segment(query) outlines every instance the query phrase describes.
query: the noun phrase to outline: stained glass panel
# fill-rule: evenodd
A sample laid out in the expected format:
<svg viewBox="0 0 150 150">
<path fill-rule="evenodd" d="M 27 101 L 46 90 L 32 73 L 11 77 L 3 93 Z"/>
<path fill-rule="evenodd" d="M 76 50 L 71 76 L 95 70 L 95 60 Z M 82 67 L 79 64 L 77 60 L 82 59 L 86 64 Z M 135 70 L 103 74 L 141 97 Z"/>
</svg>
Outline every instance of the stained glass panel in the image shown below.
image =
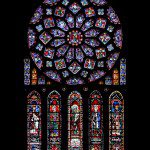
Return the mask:
<svg viewBox="0 0 150 150">
<path fill-rule="evenodd" d="M 123 57 L 120 61 L 120 85 L 126 85 L 126 59 L 124 58 Z"/>
<path fill-rule="evenodd" d="M 30 59 L 24 59 L 24 84 L 26 85 L 30 85 Z"/>
<path fill-rule="evenodd" d="M 124 150 L 124 100 L 122 95 L 119 91 L 115 91 L 110 95 L 109 100 L 109 150 L 116 150 L 116 149 L 120 150 Z"/>
<path fill-rule="evenodd" d="M 61 96 L 57 91 L 53 91 L 48 95 L 47 104 L 47 150 L 61 150 Z"/>
<path fill-rule="evenodd" d="M 32 70 L 31 83 L 33 85 L 37 85 L 38 79 L 37 71 L 34 67 Z"/>
<path fill-rule="evenodd" d="M 103 150 L 104 148 L 104 141 L 103 124 L 103 102 L 102 97 L 99 91 L 94 91 L 90 94 L 89 103 L 89 150 Z"/>
<path fill-rule="evenodd" d="M 27 149 L 30 150 L 36 149 L 41 150 L 41 135 L 42 137 L 41 130 L 41 125 L 42 127 L 41 122 L 41 98 L 39 93 L 35 91 L 32 91 L 27 97 Z"/>
<path fill-rule="evenodd" d="M 83 150 L 83 115 L 82 102 L 82 98 L 79 92 L 75 91 L 71 92 L 71 93 L 68 98 L 68 150 L 72 150 L 74 149 L 79 150 Z"/>
</svg>

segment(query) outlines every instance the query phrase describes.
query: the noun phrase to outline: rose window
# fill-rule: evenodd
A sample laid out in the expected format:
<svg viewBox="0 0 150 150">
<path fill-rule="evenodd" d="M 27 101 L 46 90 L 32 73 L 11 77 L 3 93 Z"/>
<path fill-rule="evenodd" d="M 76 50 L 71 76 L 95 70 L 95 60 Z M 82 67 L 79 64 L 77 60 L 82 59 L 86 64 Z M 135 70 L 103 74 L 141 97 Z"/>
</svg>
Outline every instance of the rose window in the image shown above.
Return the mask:
<svg viewBox="0 0 150 150">
<path fill-rule="evenodd" d="M 122 42 L 122 31 L 119 19 L 112 7 L 111 7 L 103 0 L 61 0 L 45 0 L 42 5 L 37 8 L 33 16 L 30 21 L 29 25 L 28 34 L 28 46 L 30 50 L 30 54 L 32 59 L 38 68 L 47 76 L 51 79 L 59 82 L 71 85 L 83 84 L 87 83 L 92 82 L 101 78 L 106 75 L 109 70 L 113 67 L 119 57 L 120 52 L 121 54 Z"/>
</svg>

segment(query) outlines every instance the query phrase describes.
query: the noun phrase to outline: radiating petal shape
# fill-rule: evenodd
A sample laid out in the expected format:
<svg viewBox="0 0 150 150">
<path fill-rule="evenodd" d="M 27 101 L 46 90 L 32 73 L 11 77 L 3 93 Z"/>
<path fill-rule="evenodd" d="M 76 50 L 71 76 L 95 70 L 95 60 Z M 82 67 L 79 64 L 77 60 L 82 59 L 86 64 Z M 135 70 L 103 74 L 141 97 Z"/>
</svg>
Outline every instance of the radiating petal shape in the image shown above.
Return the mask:
<svg viewBox="0 0 150 150">
<path fill-rule="evenodd" d="M 97 29 L 90 29 L 89 31 L 85 32 L 85 36 L 88 37 L 95 37 L 101 32 Z"/>
<path fill-rule="evenodd" d="M 99 41 L 95 39 L 85 39 L 85 43 L 93 47 L 96 47 L 100 45 Z"/>
<path fill-rule="evenodd" d="M 52 6 L 58 3 L 60 0 L 44 0 L 44 2 L 42 3 L 48 4 Z"/>
<path fill-rule="evenodd" d="M 108 58 L 106 63 L 109 70 L 113 67 L 115 63 L 119 56 L 119 52 L 114 52 L 116 53 L 111 54 Z"/>
<path fill-rule="evenodd" d="M 38 53 L 32 52 L 31 53 L 31 57 L 34 62 L 39 69 L 41 69 L 43 67 L 43 63 L 42 58 Z"/>
<path fill-rule="evenodd" d="M 120 24 L 120 21 L 118 17 L 112 7 L 109 7 L 109 9 L 107 9 L 107 14 L 108 18 L 112 23 L 116 24 Z"/>
<path fill-rule="evenodd" d="M 66 34 L 62 31 L 58 29 L 52 29 L 50 33 L 55 37 L 64 37 L 65 35 Z"/>
<path fill-rule="evenodd" d="M 100 6 L 105 5 L 107 3 L 106 0 L 90 0 L 92 4 L 93 3 L 95 5 Z"/>
<path fill-rule="evenodd" d="M 33 16 L 30 21 L 31 24 L 36 24 L 38 22 L 40 22 L 38 21 L 42 18 L 43 12 L 43 8 L 41 6 L 37 8 Z"/>
<path fill-rule="evenodd" d="M 102 70 L 103 71 L 98 70 L 96 71 L 95 71 L 92 73 L 91 73 L 89 78 L 88 79 L 89 82 L 92 82 L 98 79 L 99 79 L 107 73 L 105 72 Z"/>
<path fill-rule="evenodd" d="M 36 42 L 36 34 L 32 29 L 28 29 L 28 46 L 30 49 L 32 45 L 33 46 Z"/>
<path fill-rule="evenodd" d="M 63 56 L 64 56 L 64 55 L 68 49 L 69 47 L 69 45 L 64 45 L 62 46 L 58 49 L 56 54 L 58 57 Z"/>
<path fill-rule="evenodd" d="M 83 62 L 84 56 L 84 55 L 80 48 L 77 48 L 76 51 L 76 58 L 80 63 Z"/>
<path fill-rule="evenodd" d="M 75 21 L 74 20 L 74 16 L 73 18 L 72 14 L 67 14 L 66 16 L 66 20 L 68 24 L 68 25 L 70 28 L 74 28 Z"/>
<path fill-rule="evenodd" d="M 85 44 L 84 44 L 80 47 L 82 47 L 82 49 L 86 55 L 86 56 L 90 56 L 91 57 L 94 55 L 93 50 L 94 49 L 92 49 L 88 46 Z"/>
<path fill-rule="evenodd" d="M 70 48 L 68 52 L 67 51 L 66 60 L 67 62 L 71 62 L 74 58 L 74 48 Z"/>
<path fill-rule="evenodd" d="M 53 80 L 57 81 L 58 82 L 62 81 L 61 80 L 60 75 L 55 71 L 51 71 L 53 70 L 49 71 L 46 71 L 45 74 L 50 78 Z"/>
<path fill-rule="evenodd" d="M 57 47 L 65 43 L 65 39 L 54 39 L 56 40 L 52 41 L 51 46 Z"/>
<path fill-rule="evenodd" d="M 84 15 L 83 14 L 79 14 L 76 18 L 76 28 L 80 28 L 82 26 L 83 22 L 85 19 Z"/>
<path fill-rule="evenodd" d="M 84 24 L 81 29 L 83 31 L 85 31 L 92 27 L 93 27 L 94 21 L 93 19 L 89 19 L 91 20 L 87 20 Z"/>
<path fill-rule="evenodd" d="M 123 39 L 122 30 L 121 29 L 117 30 L 114 34 L 114 42 L 118 48 L 119 46 L 120 50 L 122 47 L 122 43 Z"/>
<path fill-rule="evenodd" d="M 66 22 L 60 19 L 59 19 L 55 22 L 57 22 L 57 26 L 61 29 L 65 31 L 68 31 L 69 29 L 69 28 L 66 23 Z"/>
<path fill-rule="evenodd" d="M 65 82 L 69 85 L 73 85 L 84 84 L 84 81 L 80 78 L 79 78 L 74 77 L 69 79 Z"/>
</svg>

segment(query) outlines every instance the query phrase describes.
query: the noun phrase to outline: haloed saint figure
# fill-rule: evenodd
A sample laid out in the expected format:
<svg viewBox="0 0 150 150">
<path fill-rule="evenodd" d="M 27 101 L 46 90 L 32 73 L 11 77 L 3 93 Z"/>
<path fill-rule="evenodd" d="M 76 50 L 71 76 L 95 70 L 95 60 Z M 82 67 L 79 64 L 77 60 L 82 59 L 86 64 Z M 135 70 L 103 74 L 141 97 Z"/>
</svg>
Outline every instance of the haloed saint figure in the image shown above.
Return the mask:
<svg viewBox="0 0 150 150">
<path fill-rule="evenodd" d="M 80 120 L 79 122 L 80 117 L 79 110 L 80 112 L 78 105 L 75 104 L 71 106 L 71 113 L 72 113 L 71 117 L 72 127 L 73 133 L 74 135 L 78 135 L 79 133 L 79 126 Z"/>
</svg>

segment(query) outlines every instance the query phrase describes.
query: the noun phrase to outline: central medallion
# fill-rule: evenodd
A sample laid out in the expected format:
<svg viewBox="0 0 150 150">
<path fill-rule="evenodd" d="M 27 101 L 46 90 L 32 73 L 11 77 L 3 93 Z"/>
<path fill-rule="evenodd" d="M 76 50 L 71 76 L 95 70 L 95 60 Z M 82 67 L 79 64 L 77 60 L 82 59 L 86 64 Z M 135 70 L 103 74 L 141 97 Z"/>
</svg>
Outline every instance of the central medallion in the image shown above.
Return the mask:
<svg viewBox="0 0 150 150">
<path fill-rule="evenodd" d="M 83 35 L 81 34 L 82 33 L 77 30 L 74 30 L 68 33 L 70 34 L 67 36 L 67 41 L 70 42 L 68 43 L 73 45 L 71 46 L 78 46 L 80 43 L 81 45 L 81 43 L 83 40 Z"/>
</svg>

